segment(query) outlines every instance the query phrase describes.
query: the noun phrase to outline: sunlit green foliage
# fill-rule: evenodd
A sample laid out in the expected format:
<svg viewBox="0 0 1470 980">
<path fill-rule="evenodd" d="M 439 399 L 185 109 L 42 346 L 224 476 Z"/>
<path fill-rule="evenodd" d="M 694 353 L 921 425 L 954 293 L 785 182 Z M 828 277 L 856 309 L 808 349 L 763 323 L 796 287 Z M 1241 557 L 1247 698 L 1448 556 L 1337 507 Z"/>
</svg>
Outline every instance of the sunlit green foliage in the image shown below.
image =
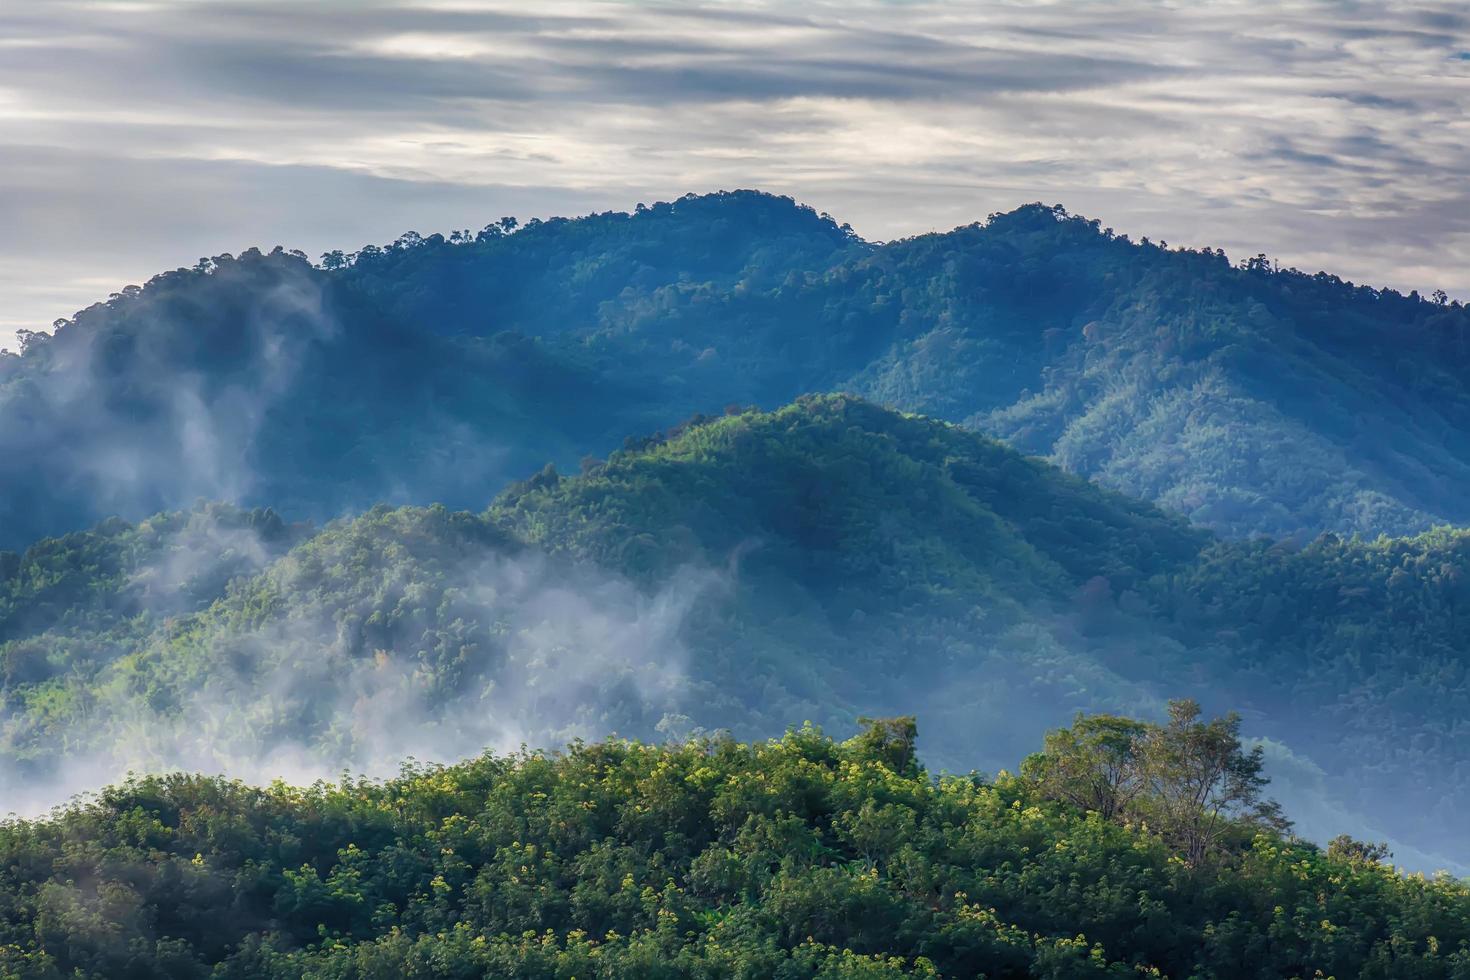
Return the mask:
<svg viewBox="0 0 1470 980">
<path fill-rule="evenodd" d="M 135 779 L 41 822 L 0 825 L 0 974 L 11 977 L 651 978 L 1147 977 L 1260 978 L 1329 976 L 1402 980 L 1461 977 L 1470 965 L 1470 890 L 1456 882 L 1401 876 L 1368 854 L 1317 848 L 1234 823 L 1210 862 L 1194 868 L 1153 832 L 1055 802 L 1025 778 L 932 777 L 914 763 L 911 721 L 880 722 L 843 744 L 808 726 L 763 744 L 703 738 L 659 747 L 615 741 L 573 746 L 564 754 L 490 755 L 455 766 L 410 768 L 397 780 L 259 788 L 189 776 Z"/>
<path fill-rule="evenodd" d="M 1079 716 L 1072 728 L 1048 732 L 1043 751 L 1025 760 L 1022 771 L 1043 794 L 1124 824 L 1150 827 L 1191 865 L 1198 867 L 1228 851 L 1231 839 L 1252 828 L 1282 830 L 1288 826 L 1277 804 L 1265 797 L 1264 753 L 1260 746 L 1246 752 L 1241 743 L 1238 714 L 1202 722 L 1200 706 L 1190 699 L 1171 701 L 1167 724 L 1154 725 L 1108 715 Z"/>
</svg>

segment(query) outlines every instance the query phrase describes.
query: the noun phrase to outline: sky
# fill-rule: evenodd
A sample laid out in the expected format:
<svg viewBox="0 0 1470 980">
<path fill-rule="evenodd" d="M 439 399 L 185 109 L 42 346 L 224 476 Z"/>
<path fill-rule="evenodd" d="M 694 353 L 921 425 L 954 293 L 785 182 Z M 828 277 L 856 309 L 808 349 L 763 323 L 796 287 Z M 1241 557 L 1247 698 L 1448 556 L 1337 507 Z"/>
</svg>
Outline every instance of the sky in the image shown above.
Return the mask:
<svg viewBox="0 0 1470 980">
<path fill-rule="evenodd" d="M 1244 2 L 1240 0 L 1058 0 L 1054 2 L 634 2 L 431 0 L 0 0 L 0 347 L 16 329 L 39 329 L 125 286 L 208 255 L 279 244 L 311 253 L 390 241 L 403 232 L 478 228 L 500 216 L 572 215 L 742 186 L 789 194 L 878 241 L 953 227 L 1032 201 L 1059 203 L 1135 237 L 1225 248 L 1235 258 L 1263 252 L 1307 271 L 1326 270 L 1358 282 L 1470 296 L 1470 5 L 1458 0 Z"/>
</svg>

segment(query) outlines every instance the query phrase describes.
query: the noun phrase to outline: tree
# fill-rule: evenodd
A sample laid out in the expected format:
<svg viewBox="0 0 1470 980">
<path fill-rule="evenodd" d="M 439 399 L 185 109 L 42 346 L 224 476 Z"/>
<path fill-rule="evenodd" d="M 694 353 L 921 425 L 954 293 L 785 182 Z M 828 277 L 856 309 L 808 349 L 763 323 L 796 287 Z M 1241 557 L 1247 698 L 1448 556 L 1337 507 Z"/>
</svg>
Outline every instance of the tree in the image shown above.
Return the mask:
<svg viewBox="0 0 1470 980">
<path fill-rule="evenodd" d="M 861 717 L 857 720 L 863 729 L 847 743 L 859 757 L 881 762 L 895 773 L 907 776 L 913 775 L 918 769 L 916 751 L 917 729 L 916 720 L 912 715 L 892 718 L 876 719 Z"/>
<path fill-rule="evenodd" d="M 1134 720 L 1106 714 L 1090 716 L 1078 714 L 1072 727 L 1052 731 L 1046 735 L 1042 752 L 1032 756 L 1023 763 L 1023 774 L 1034 781 L 1048 797 L 1066 802 L 1085 810 L 1096 811 L 1107 820 L 1115 820 L 1130 809 L 1145 785 L 1139 752 L 1150 726 Z"/>
<path fill-rule="evenodd" d="M 1142 774 L 1146 784 L 1141 798 L 1152 826 L 1177 848 L 1191 866 L 1198 867 L 1215 854 L 1232 828 L 1244 824 L 1284 831 L 1290 827 L 1276 803 L 1263 797 L 1269 779 L 1263 775 L 1264 763 L 1260 746 L 1246 753 L 1239 738 L 1240 718 L 1235 712 L 1208 722 L 1201 721 L 1201 707 L 1192 699 L 1170 701 L 1168 724 L 1150 729 L 1141 744 Z"/>
<path fill-rule="evenodd" d="M 1078 716 L 1072 727 L 1048 733 L 1042 751 L 1023 762 L 1022 773 L 1045 797 L 1098 813 L 1110 821 L 1138 824 L 1156 832 L 1195 868 L 1217 853 L 1228 839 L 1243 830 L 1266 829 L 1282 833 L 1290 827 L 1277 805 L 1263 796 L 1266 785 L 1262 749 L 1244 750 L 1239 737 L 1240 718 L 1235 713 L 1204 723 L 1199 705 L 1191 700 L 1170 701 L 1168 723 L 1161 726 L 1110 715 Z"/>
<path fill-rule="evenodd" d="M 1370 864 L 1384 862 L 1392 858 L 1392 853 L 1387 843 L 1360 841 L 1347 834 L 1341 834 L 1329 841 L 1327 852 L 1329 857 L 1357 864 Z"/>
</svg>

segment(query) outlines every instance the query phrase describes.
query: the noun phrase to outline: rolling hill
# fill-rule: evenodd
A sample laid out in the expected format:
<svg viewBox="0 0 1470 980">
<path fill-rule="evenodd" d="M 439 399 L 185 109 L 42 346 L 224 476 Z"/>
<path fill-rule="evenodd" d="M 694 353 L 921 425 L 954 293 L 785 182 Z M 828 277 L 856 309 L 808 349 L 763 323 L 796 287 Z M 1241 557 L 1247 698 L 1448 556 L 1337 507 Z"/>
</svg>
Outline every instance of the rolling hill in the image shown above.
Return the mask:
<svg viewBox="0 0 1470 980">
<path fill-rule="evenodd" d="M 418 755 L 435 759 L 616 732 L 650 738 L 725 728 L 741 738 L 765 738 L 800 717 L 841 728 L 860 715 L 916 713 L 926 725 L 929 762 L 958 772 L 1009 765 L 1076 710 L 1156 714 L 1169 696 L 1194 696 L 1212 710 L 1239 709 L 1268 744 L 1280 787 L 1307 831 L 1388 835 L 1429 863 L 1455 863 L 1460 844 L 1448 830 L 1465 798 L 1463 615 L 1467 535 L 1448 531 L 1372 542 L 1325 536 L 1305 546 L 1221 539 L 957 426 L 899 414 L 848 396 L 820 396 L 771 412 L 745 411 L 701 420 L 637 441 L 569 477 L 549 467 L 508 488 L 482 513 L 382 506 L 309 532 L 267 513 L 218 508 L 103 526 L 5 557 L 0 646 L 5 702 L 3 756 L 11 793 L 57 794 L 91 786 L 129 764 L 306 777 Z M 190 590 L 149 592 L 181 527 L 204 540 L 231 540 L 218 562 L 189 570 Z"/>
</svg>

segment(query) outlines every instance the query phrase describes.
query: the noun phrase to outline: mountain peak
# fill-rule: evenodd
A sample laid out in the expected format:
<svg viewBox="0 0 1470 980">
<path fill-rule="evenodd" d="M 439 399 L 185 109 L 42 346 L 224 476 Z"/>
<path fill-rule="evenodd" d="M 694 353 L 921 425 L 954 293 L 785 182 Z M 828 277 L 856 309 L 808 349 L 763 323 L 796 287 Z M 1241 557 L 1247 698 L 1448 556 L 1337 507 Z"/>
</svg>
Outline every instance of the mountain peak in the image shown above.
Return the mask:
<svg viewBox="0 0 1470 980">
<path fill-rule="evenodd" d="M 501 497 L 491 511 L 531 538 L 600 558 L 630 533 L 648 540 L 647 570 L 659 575 L 690 561 L 718 561 L 758 540 L 770 555 L 853 568 L 880 568 L 915 585 L 947 590 L 975 568 L 1011 569 L 1000 590 L 1062 593 L 1097 575 L 1116 576 L 1124 586 L 1132 575 L 1151 573 L 1196 554 L 1205 538 L 1155 510 L 1092 486 L 1038 460 L 1028 459 L 994 441 L 943 422 L 891 411 L 849 394 L 812 395 L 772 412 L 747 410 L 692 422 L 644 440 L 633 440 L 603 463 L 591 464 L 580 478 L 524 483 Z M 1134 555 L 1132 568 L 1092 561 L 1105 538 Z M 929 556 L 913 565 L 915 548 Z"/>
</svg>

